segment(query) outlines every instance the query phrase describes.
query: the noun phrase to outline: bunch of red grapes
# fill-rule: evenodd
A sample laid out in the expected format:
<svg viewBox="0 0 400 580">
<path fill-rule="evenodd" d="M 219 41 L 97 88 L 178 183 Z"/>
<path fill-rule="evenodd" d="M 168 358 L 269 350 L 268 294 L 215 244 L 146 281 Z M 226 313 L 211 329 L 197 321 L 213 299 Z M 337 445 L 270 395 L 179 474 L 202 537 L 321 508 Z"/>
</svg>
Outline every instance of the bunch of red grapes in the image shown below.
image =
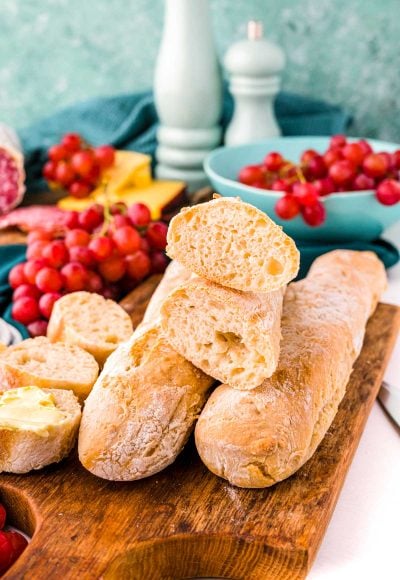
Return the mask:
<svg viewBox="0 0 400 580">
<path fill-rule="evenodd" d="M 134 288 L 138 283 L 151 274 L 164 272 L 168 261 L 164 251 L 166 246 L 167 224 L 161 221 L 151 221 L 150 209 L 144 204 L 136 203 L 128 207 L 120 201 L 108 209 L 98 204 L 93 205 L 81 212 L 72 211 L 68 213 L 65 232 L 61 237 L 42 230 L 34 230 L 28 234 L 26 262 L 18 264 L 12 268 L 9 274 L 9 282 L 13 290 L 12 318 L 26 326 L 31 336 L 45 335 L 54 303 L 64 294 L 82 290 L 99 293 L 105 297 L 117 300 Z"/>
<path fill-rule="evenodd" d="M 24 550 L 28 544 L 26 538 L 18 532 L 14 531 L 8 531 L 4 530 L 6 519 L 6 511 L 3 505 L 0 503 L 0 575 L 4 574 L 16 560 Z"/>
<path fill-rule="evenodd" d="M 353 141 L 349 142 L 344 135 L 336 135 L 331 138 L 328 149 L 322 154 L 310 149 L 303 151 L 299 165 L 284 159 L 279 152 L 270 152 L 261 164 L 245 166 L 240 172 L 238 178 L 241 183 L 255 187 L 282 192 L 281 196 L 275 206 L 276 214 L 282 219 L 289 220 L 300 214 L 309 226 L 319 226 L 325 221 L 326 211 L 322 199 L 335 192 L 375 190 L 377 200 L 383 205 L 392 205 L 400 202 L 400 184 L 399 180 L 400 160 L 400 149 L 393 153 L 381 152 L 373 152 L 372 148 L 366 140 Z"/>
<path fill-rule="evenodd" d="M 115 149 L 109 145 L 103 145 L 94 148 L 85 142 L 79 134 L 75 133 L 68 133 L 62 138 L 61 142 L 50 147 L 48 151 L 48 156 L 49 160 L 43 165 L 43 175 L 51 186 L 67 190 L 70 195 L 76 198 L 83 198 L 88 196 L 96 187 L 100 183 L 102 171 L 107 168 L 113 165 L 115 160 Z"/>
</svg>

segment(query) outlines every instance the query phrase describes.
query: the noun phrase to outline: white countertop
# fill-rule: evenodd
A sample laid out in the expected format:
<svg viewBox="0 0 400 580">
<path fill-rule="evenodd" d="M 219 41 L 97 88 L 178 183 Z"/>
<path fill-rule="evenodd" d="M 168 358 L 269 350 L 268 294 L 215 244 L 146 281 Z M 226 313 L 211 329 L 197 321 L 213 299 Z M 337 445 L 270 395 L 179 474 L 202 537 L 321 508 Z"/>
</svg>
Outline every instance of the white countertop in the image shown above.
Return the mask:
<svg viewBox="0 0 400 580">
<path fill-rule="evenodd" d="M 308 576 L 309 580 L 394 580 L 400 578 L 400 543 L 399 539 L 400 519 L 400 430 L 389 418 L 379 403 L 375 402 L 330 523 L 311 571 Z M 400 262 L 389 271 L 389 287 L 382 301 L 400 305 Z M 399 337 L 385 376 L 387 381 L 400 387 L 400 337 Z M 400 246 L 400 224 L 385 237 Z"/>
</svg>

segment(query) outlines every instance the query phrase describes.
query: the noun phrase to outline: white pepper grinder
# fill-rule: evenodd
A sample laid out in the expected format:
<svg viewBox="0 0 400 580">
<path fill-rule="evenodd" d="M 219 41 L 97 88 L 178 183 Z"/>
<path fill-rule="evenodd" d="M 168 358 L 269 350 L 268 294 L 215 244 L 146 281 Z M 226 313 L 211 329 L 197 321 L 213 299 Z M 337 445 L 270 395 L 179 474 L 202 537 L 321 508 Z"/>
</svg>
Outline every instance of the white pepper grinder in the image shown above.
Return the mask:
<svg viewBox="0 0 400 580">
<path fill-rule="evenodd" d="M 281 134 L 274 112 L 273 106 L 275 97 L 280 87 L 281 73 L 285 65 L 285 55 L 281 48 L 263 37 L 263 28 L 261 22 L 252 20 L 248 22 L 247 39 L 237 42 L 229 48 L 224 57 L 224 65 L 230 75 L 230 83 L 229 87 L 234 99 L 234 113 L 225 135 L 225 144 L 232 145 L 249 143 L 266 138 L 275 137 Z"/>
<path fill-rule="evenodd" d="M 207 180 L 202 165 L 206 154 L 221 143 L 222 133 L 219 123 L 222 106 L 222 79 L 213 39 L 208 0 L 165 0 L 165 21 L 161 45 L 156 65 L 154 84 L 155 105 L 160 119 L 158 138 L 156 176 L 163 179 L 179 179 L 187 182 L 190 192 L 206 184 Z"/>
</svg>

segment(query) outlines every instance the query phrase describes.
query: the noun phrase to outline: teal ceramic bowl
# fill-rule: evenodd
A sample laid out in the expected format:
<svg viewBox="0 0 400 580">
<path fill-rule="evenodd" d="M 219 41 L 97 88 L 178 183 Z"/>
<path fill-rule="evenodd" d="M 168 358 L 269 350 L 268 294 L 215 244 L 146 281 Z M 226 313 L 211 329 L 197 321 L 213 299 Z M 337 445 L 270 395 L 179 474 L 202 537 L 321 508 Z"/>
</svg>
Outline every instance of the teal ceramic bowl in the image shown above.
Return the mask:
<svg viewBox="0 0 400 580">
<path fill-rule="evenodd" d="M 274 206 L 281 193 L 270 190 L 262 190 L 239 183 L 236 179 L 241 168 L 246 165 L 260 163 L 268 152 L 277 151 L 289 160 L 298 161 L 302 152 L 306 149 L 314 149 L 319 152 L 326 151 L 330 137 L 281 137 L 243 146 L 223 147 L 214 150 L 205 160 L 204 167 L 214 189 L 223 196 L 238 196 L 243 200 L 261 209 L 277 223 L 281 225 L 287 234 L 298 240 L 313 240 L 330 242 L 362 240 L 360 241 L 370 241 L 379 237 L 385 229 L 400 220 L 400 203 L 392 206 L 384 206 L 377 201 L 373 190 L 357 192 L 333 193 L 323 199 L 327 216 L 325 223 L 318 227 L 310 227 L 299 217 L 289 220 L 282 220 L 275 214 Z M 393 152 L 400 146 L 392 143 L 370 139 L 369 142 L 375 151 Z"/>
</svg>

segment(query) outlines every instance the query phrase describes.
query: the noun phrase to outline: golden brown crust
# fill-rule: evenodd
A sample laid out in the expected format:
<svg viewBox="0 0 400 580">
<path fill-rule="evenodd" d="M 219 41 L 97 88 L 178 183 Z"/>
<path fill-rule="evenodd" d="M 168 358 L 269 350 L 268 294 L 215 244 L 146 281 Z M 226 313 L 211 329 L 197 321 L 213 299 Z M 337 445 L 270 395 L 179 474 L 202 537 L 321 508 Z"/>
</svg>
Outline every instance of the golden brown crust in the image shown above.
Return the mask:
<svg viewBox="0 0 400 580">
<path fill-rule="evenodd" d="M 196 429 L 196 445 L 202 459 L 211 471 L 240 487 L 266 487 L 291 475 L 311 457 L 332 422 L 344 393 L 355 360 L 360 352 L 367 320 L 374 310 L 386 284 L 385 268 L 375 255 L 369 252 L 355 252 L 338 250 L 316 259 L 307 278 L 289 286 L 285 296 L 282 320 L 282 337 L 280 361 L 276 372 L 259 387 L 249 392 L 235 390 L 226 385 L 218 387 L 210 397 L 199 419 Z"/>
</svg>

